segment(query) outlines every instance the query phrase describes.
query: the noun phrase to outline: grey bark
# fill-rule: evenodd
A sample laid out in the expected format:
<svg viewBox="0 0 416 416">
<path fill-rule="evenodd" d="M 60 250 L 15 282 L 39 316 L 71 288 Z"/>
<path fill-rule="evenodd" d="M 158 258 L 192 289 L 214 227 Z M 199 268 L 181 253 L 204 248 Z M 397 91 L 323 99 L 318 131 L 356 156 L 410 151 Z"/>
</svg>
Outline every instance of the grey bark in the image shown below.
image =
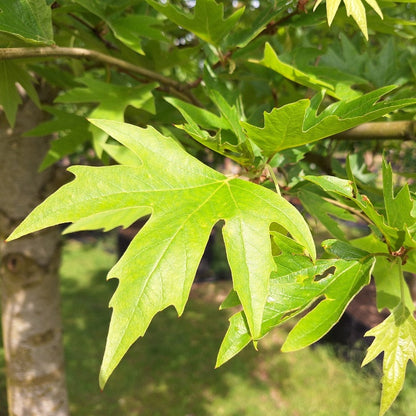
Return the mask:
<svg viewBox="0 0 416 416">
<path fill-rule="evenodd" d="M 1 290 L 3 342 L 5 351 L 9 416 L 65 416 L 69 414 L 65 379 L 60 306 L 60 298 L 58 272 L 60 260 L 60 235 L 58 230 L 51 229 L 14 241 L 5 243 L 4 240 L 21 220 L 57 186 L 57 169 L 50 169 L 38 174 L 38 168 L 48 149 L 49 138 L 22 137 L 23 133 L 38 124 L 44 118 L 44 114 L 29 100 L 25 100 L 19 111 L 15 128 L 10 128 L 5 120 L 4 114 L 0 114 L 0 286 Z"/>
</svg>

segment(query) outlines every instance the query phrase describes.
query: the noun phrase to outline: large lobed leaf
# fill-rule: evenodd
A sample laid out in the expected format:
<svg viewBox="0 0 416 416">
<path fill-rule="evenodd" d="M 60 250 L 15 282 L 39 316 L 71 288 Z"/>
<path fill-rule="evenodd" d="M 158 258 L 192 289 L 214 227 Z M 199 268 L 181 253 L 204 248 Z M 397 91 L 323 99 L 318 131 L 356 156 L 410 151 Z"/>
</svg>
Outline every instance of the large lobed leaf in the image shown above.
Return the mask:
<svg viewBox="0 0 416 416">
<path fill-rule="evenodd" d="M 29 43 L 40 44 L 53 44 L 53 33 L 51 15 L 51 8 L 47 4 L 46 0 L 0 0 L 0 32 L 4 32 L 15 36 Z"/>
<path fill-rule="evenodd" d="M 286 246 L 282 254 L 274 258 L 278 269 L 271 274 L 268 296 L 263 316 L 261 337 L 266 335 L 270 330 L 302 312 L 311 305 L 316 304 L 293 328 L 282 348 L 285 351 L 296 350 L 307 346 L 318 340 L 327 333 L 340 318 L 348 304 L 364 285 L 369 283 L 370 275 L 374 260 L 370 258 L 362 260 L 367 253 L 357 249 L 348 250 L 348 260 L 325 259 L 314 262 L 297 251 Z M 221 365 L 239 352 L 250 342 L 251 338 L 245 312 L 241 311 L 231 317 L 229 328 L 220 348 L 217 360 L 217 366 Z M 223 304 L 222 307 L 237 306 L 238 298 L 233 291 Z M 282 249 L 282 241 L 284 237 L 274 234 L 275 239 Z"/>
<path fill-rule="evenodd" d="M 163 4 L 153 0 L 145 0 L 155 9 L 165 15 L 168 19 L 187 30 L 193 33 L 200 38 L 209 43 L 218 46 L 236 24 L 244 12 L 244 7 L 237 10 L 231 15 L 224 19 L 224 7 L 222 3 L 218 3 L 214 0 L 197 0 L 194 9 L 194 14 L 186 13 L 168 2 Z"/>
<path fill-rule="evenodd" d="M 409 105 L 415 104 L 416 100 L 412 99 L 407 99 L 391 101 L 386 100 L 378 102 L 382 96 L 391 91 L 395 87 L 384 87 L 352 100 L 336 102 L 325 109 L 318 116 L 318 110 L 323 97 L 322 93 L 318 94 L 311 100 L 305 99 L 274 109 L 269 113 L 264 112 L 264 127 L 258 127 L 242 121 L 242 124 L 249 138 L 261 148 L 265 156 L 269 157 L 282 150 L 310 143 L 352 128 L 366 122 L 374 120 L 388 113 Z"/>
<path fill-rule="evenodd" d="M 184 151 L 176 142 L 163 136 L 151 128 L 143 129 L 119 122 L 98 120 L 93 123 L 128 148 L 138 158 L 129 157 L 129 166 L 85 167 L 73 167 L 69 170 L 75 174 L 75 180 L 60 189 L 34 210 L 12 234 L 8 240 L 60 223 L 73 222 L 68 231 L 103 228 L 110 229 L 119 225 L 127 226 L 138 218 L 151 214 L 150 219 L 132 242 L 124 255 L 109 273 L 108 278 L 119 278 L 119 285 L 110 303 L 113 311 L 100 378 L 102 386 L 132 343 L 145 332 L 153 316 L 170 305 L 174 306 L 180 315 L 183 311 L 194 276 L 212 228 L 219 220 L 224 220 L 223 235 L 234 286 L 245 312 L 251 338 L 260 336 L 264 308 L 268 294 L 270 273 L 277 268 L 271 253 L 270 224 L 277 223 L 284 227 L 309 255 L 315 257 L 314 244 L 308 227 L 299 212 L 288 202 L 276 193 L 255 184 L 235 178 L 228 178 L 204 165 Z"/>
</svg>

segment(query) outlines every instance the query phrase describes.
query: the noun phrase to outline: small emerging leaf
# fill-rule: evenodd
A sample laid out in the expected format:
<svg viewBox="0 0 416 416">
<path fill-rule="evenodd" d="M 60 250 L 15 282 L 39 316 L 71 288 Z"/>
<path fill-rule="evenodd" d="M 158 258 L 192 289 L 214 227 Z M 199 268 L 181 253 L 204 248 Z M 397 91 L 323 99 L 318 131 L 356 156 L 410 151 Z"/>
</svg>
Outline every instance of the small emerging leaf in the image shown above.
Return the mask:
<svg viewBox="0 0 416 416">
<path fill-rule="evenodd" d="M 384 415 L 397 397 L 403 386 L 408 361 L 411 360 L 416 364 L 416 322 L 413 316 L 403 304 L 399 304 L 391 315 L 380 324 L 367 332 L 364 336 L 372 336 L 376 338 L 368 349 L 367 354 L 362 364 L 363 366 L 376 358 L 380 353 L 384 352 L 383 361 L 382 393 L 380 411 L 380 416 Z"/>
</svg>

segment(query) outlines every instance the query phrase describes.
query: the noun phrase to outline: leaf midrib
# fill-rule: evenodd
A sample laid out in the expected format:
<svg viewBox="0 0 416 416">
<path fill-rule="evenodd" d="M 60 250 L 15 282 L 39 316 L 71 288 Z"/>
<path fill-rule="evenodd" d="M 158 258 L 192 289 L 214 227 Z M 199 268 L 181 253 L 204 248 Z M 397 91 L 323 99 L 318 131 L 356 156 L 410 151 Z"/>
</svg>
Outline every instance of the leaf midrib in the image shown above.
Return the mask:
<svg viewBox="0 0 416 416">
<path fill-rule="evenodd" d="M 217 189 L 206 198 L 207 199 L 189 214 L 177 229 L 170 239 L 166 240 L 167 242 L 159 257 L 155 263 L 153 268 L 148 274 L 143 285 L 140 294 L 136 298 L 136 302 L 134 306 L 133 313 L 131 313 L 128 320 L 128 324 L 124 326 L 124 328 L 120 337 L 120 341 L 116 350 L 113 354 L 113 358 L 117 354 L 119 350 L 126 333 L 131 324 L 132 319 L 135 313 L 138 308 L 138 305 L 148 284 L 149 281 L 165 255 L 167 251 L 178 234 L 183 228 L 190 218 L 210 200 L 222 187 L 226 185 L 227 181 L 224 181 Z M 135 256 L 131 259 L 137 258 L 138 254 Z M 163 298 L 165 298 L 165 294 L 163 292 Z M 109 274 L 110 276 L 111 270 Z"/>
</svg>

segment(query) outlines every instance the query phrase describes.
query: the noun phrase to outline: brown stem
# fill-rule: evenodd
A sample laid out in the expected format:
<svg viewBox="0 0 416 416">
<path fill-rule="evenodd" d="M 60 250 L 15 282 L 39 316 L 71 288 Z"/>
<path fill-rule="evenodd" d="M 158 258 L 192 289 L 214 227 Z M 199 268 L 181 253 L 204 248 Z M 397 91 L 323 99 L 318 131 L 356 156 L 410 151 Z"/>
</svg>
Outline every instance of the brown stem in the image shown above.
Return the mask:
<svg viewBox="0 0 416 416">
<path fill-rule="evenodd" d="M 189 85 L 181 83 L 151 70 L 135 65 L 131 63 L 105 54 L 97 51 L 81 48 L 77 48 L 52 46 L 50 47 L 14 48 L 4 48 L 0 49 L 0 60 L 5 60 L 31 58 L 66 57 L 78 59 L 90 59 L 102 62 L 106 64 L 114 66 L 124 71 L 142 75 L 147 78 L 158 82 L 169 88 L 170 91 L 182 99 L 186 99 L 196 105 L 202 106 L 198 99 L 189 91 Z"/>
<path fill-rule="evenodd" d="M 341 133 L 340 132 L 332 137 L 337 140 L 383 140 L 416 140 L 416 123 L 413 121 L 391 121 L 389 122 L 372 122 L 366 123 Z"/>
</svg>

